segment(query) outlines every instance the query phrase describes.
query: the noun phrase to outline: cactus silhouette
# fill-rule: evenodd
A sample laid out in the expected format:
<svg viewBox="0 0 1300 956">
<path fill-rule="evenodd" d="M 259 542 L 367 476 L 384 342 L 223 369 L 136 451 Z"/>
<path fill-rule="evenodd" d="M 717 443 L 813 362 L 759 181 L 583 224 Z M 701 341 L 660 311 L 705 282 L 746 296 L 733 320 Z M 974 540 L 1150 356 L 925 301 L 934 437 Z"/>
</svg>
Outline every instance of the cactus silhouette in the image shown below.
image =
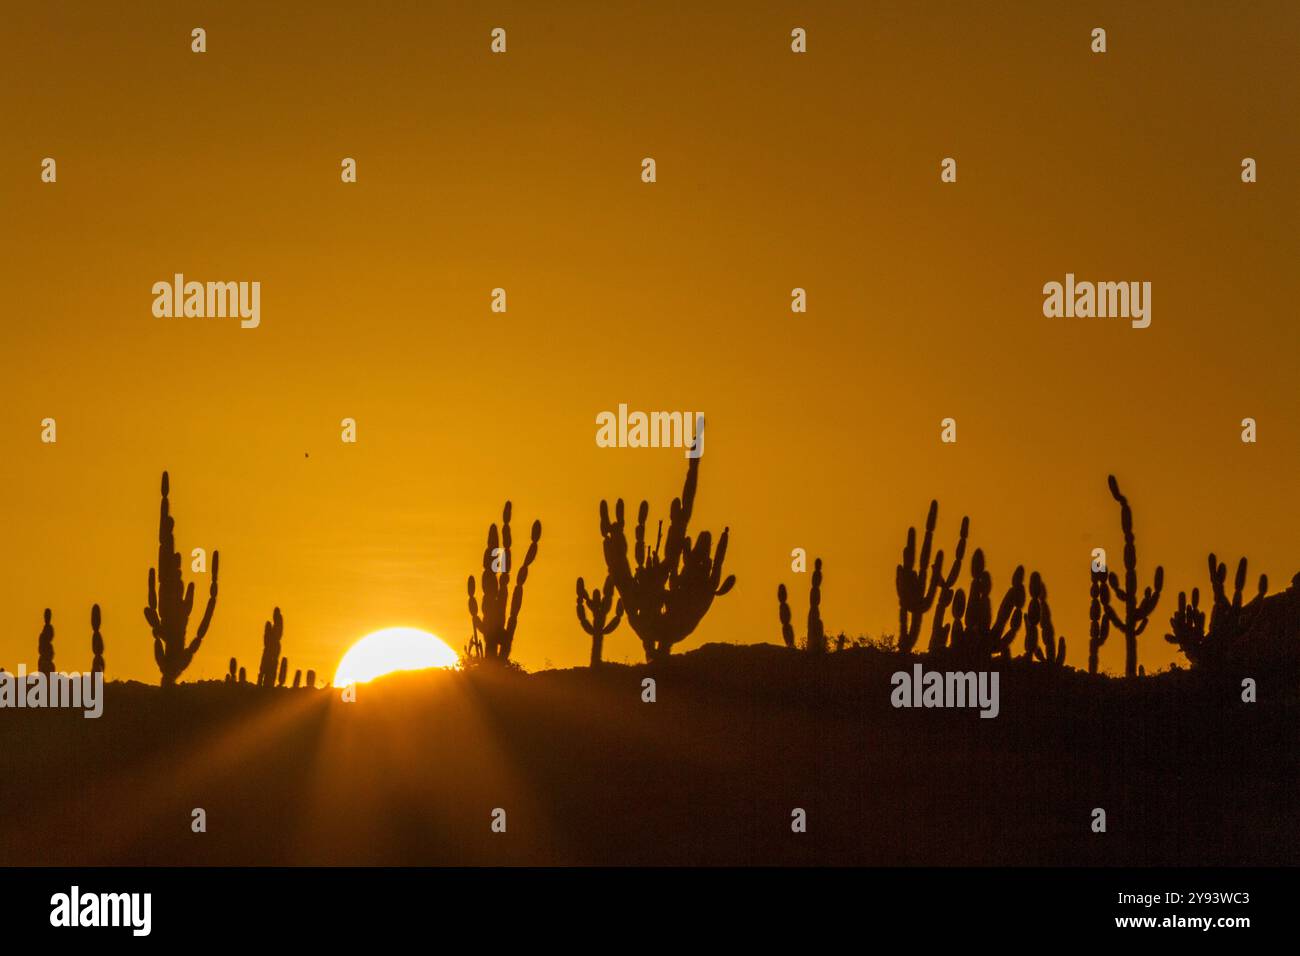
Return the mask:
<svg viewBox="0 0 1300 956">
<path fill-rule="evenodd" d="M 708 531 L 700 532 L 693 543 L 687 532 L 695 498 L 701 457 L 690 458 L 682 495 L 671 502 L 667 537 L 660 520 L 654 548 L 648 548 L 645 535 L 649 506 L 644 499 L 640 504 L 635 531 L 635 571 L 630 565 L 623 499 L 617 499 L 613 521 L 606 500 L 600 503 L 600 523 L 606 566 L 624 605 L 627 622 L 640 639 L 648 662 L 667 659 L 673 646 L 692 634 L 716 598 L 729 592 L 735 583 L 734 575 L 721 579 L 730 531 L 725 527 L 712 554 L 712 537 Z"/>
<path fill-rule="evenodd" d="M 938 551 L 931 567 L 930 557 L 938 510 L 937 500 L 932 500 L 929 506 L 919 558 L 916 549 L 916 527 L 909 528 L 901 562 L 896 568 L 896 587 L 899 603 L 899 623 L 898 650 L 906 654 L 912 651 L 918 640 L 924 614 L 932 608 L 938 588 L 950 592 L 959 574 L 968 538 L 969 518 L 964 516 L 952 566 L 946 579 L 943 572 L 944 554 L 942 550 Z M 937 649 L 934 645 L 936 631 L 932 630 L 931 650 Z M 951 603 L 952 597 L 949 592 L 944 604 Z"/>
<path fill-rule="evenodd" d="M 92 635 L 92 673 L 103 673 L 105 669 L 104 655 L 104 642 L 100 632 L 101 620 L 101 613 L 99 605 L 95 603 L 92 607 L 91 615 Z"/>
<path fill-rule="evenodd" d="M 55 632 L 51 622 L 53 613 L 47 607 L 43 614 L 44 626 L 38 638 L 38 672 L 46 675 L 54 673 L 54 648 L 53 643 Z"/>
<path fill-rule="evenodd" d="M 1109 636 L 1110 619 L 1103 613 L 1103 608 L 1108 603 L 1109 597 L 1106 569 L 1091 572 L 1090 607 L 1089 674 L 1097 674 L 1099 650 Z"/>
<path fill-rule="evenodd" d="M 1146 629 L 1150 615 L 1159 601 L 1163 583 L 1163 567 L 1157 566 L 1154 577 L 1154 588 L 1148 587 L 1139 601 L 1137 594 L 1137 560 L 1132 511 L 1127 499 L 1122 493 L 1115 477 L 1110 474 L 1108 482 L 1112 497 L 1121 505 L 1121 524 L 1125 539 L 1124 556 L 1125 575 L 1123 587 L 1114 571 L 1109 573 L 1109 590 L 1102 593 L 1107 621 L 1125 636 L 1126 664 L 1126 677 L 1138 676 L 1137 639 Z M 1124 603 L 1124 618 L 1119 617 L 1110 600 L 1111 591 Z"/>
<path fill-rule="evenodd" d="M 823 623 L 820 614 L 821 586 L 823 561 L 819 557 L 815 561 L 810 584 L 809 607 L 805 648 L 810 654 L 821 654 L 827 652 L 827 647 Z M 777 593 L 783 640 L 787 647 L 794 648 L 796 644 L 794 630 L 791 624 L 791 610 L 788 603 L 786 586 L 780 583 Z M 845 635 L 840 635 L 840 650 L 843 645 Z"/>
<path fill-rule="evenodd" d="M 991 613 L 992 578 L 986 569 L 983 551 L 977 548 L 972 555 L 970 595 L 958 588 L 953 599 L 950 648 L 962 659 L 981 661 L 997 657 L 1009 657 L 1011 647 L 1021 625 L 1026 597 L 1023 566 L 1018 566 L 1013 573 L 1012 582 L 1000 604 L 996 617 Z"/>
<path fill-rule="evenodd" d="M 229 669 L 224 682 L 232 683 L 237 680 L 238 667 L 236 657 L 231 656 L 229 663 Z"/>
<path fill-rule="evenodd" d="M 1200 591 L 1193 588 L 1190 605 L 1184 592 L 1180 592 L 1178 609 L 1170 619 L 1171 633 L 1166 635 L 1167 641 L 1178 646 L 1193 666 L 1211 669 L 1222 667 L 1230 663 L 1244 663 L 1252 658 L 1253 650 L 1245 640 L 1261 611 L 1268 591 L 1267 575 L 1259 575 L 1257 594 L 1251 601 L 1243 603 L 1243 595 L 1247 574 L 1248 563 L 1245 557 L 1240 558 L 1235 577 L 1232 599 L 1228 598 L 1225 587 L 1227 568 L 1211 552 L 1207 560 L 1214 604 L 1210 613 L 1208 632 L 1206 628 L 1206 614 L 1200 608 Z"/>
<path fill-rule="evenodd" d="M 292 685 L 293 689 L 300 689 L 303 673 L 301 669 L 296 669 L 294 675 Z"/>
<path fill-rule="evenodd" d="M 611 580 L 607 575 L 604 583 L 603 590 L 599 588 L 589 595 L 586 590 L 583 578 L 579 577 L 576 583 L 576 612 L 583 630 L 592 637 L 590 667 L 595 668 L 600 665 L 602 658 L 604 636 L 614 631 L 620 623 L 623 613 L 623 604 L 621 600 L 616 602 L 613 620 L 606 621 L 614 598 L 614 590 Z M 588 609 L 590 613 L 590 622 L 587 617 Z"/>
<path fill-rule="evenodd" d="M 537 555 L 542 529 L 541 520 L 534 520 L 531 531 L 531 543 L 518 573 L 512 596 L 510 590 L 510 577 L 513 570 L 512 555 L 512 540 L 510 526 L 512 504 L 508 500 L 503 508 L 500 538 L 496 524 L 490 526 L 483 558 L 481 614 L 476 596 L 474 575 L 468 577 L 468 605 L 474 634 L 466 650 L 466 657 L 477 656 L 496 663 L 509 661 L 529 568 Z"/>
<path fill-rule="evenodd" d="M 288 666 L 289 662 L 286 656 L 280 660 L 280 664 L 278 674 L 277 686 L 283 688 L 287 679 Z"/>
<path fill-rule="evenodd" d="M 189 665 L 208 630 L 217 600 L 218 586 L 219 554 L 213 551 L 209 598 L 193 642 L 186 646 L 186 635 L 194 599 L 194 583 L 184 586 L 181 573 L 181 555 L 174 549 L 174 521 L 169 512 L 169 475 L 164 471 L 162 475 L 157 569 L 150 569 L 148 579 L 148 604 L 143 613 L 152 630 L 155 660 L 161 672 L 161 685 L 166 686 L 174 685 L 179 676 Z"/>
<path fill-rule="evenodd" d="M 238 683 L 242 684 L 247 683 L 246 672 L 245 667 L 241 666 L 238 673 Z"/>
<path fill-rule="evenodd" d="M 306 687 L 314 689 L 316 685 L 316 671 L 309 669 L 306 675 Z"/>
<path fill-rule="evenodd" d="M 273 610 L 272 620 L 264 623 L 264 647 L 260 661 L 257 682 L 258 687 L 274 687 L 276 680 L 276 669 L 279 664 L 283 631 L 283 620 L 280 609 L 276 606 Z"/>
<path fill-rule="evenodd" d="M 1063 636 L 1057 641 L 1047 596 L 1047 588 L 1038 572 L 1032 572 L 1029 585 L 1029 603 L 1024 615 L 1025 632 L 1025 657 L 1056 667 L 1063 667 L 1067 641 Z"/>
</svg>

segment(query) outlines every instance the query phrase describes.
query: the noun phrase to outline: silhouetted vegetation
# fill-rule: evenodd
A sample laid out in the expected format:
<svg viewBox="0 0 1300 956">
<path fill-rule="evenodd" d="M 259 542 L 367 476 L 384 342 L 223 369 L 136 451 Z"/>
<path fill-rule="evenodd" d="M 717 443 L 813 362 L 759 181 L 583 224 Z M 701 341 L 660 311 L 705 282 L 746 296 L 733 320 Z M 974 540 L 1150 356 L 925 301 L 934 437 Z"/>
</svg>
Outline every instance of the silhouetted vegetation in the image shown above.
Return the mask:
<svg viewBox="0 0 1300 956">
<path fill-rule="evenodd" d="M 104 642 L 100 632 L 101 620 L 101 613 L 99 605 L 95 603 L 92 607 L 91 615 L 92 637 L 92 673 L 101 673 L 105 671 L 104 650 Z"/>
<path fill-rule="evenodd" d="M 972 555 L 970 571 L 971 577 L 969 596 L 961 589 L 957 590 L 952 602 L 953 619 L 947 648 L 956 659 L 965 662 L 982 662 L 997 657 L 1010 659 L 1012 645 L 1021 625 L 1026 596 L 1023 566 L 1017 566 L 1012 576 L 1012 583 L 1003 596 L 995 618 L 992 611 L 992 576 L 986 568 L 983 551 L 977 548 Z"/>
<path fill-rule="evenodd" d="M 238 679 L 238 667 L 236 657 L 232 656 L 229 662 L 229 668 L 225 680 L 226 683 L 235 683 Z"/>
<path fill-rule="evenodd" d="M 969 517 L 963 517 L 952 566 L 946 578 L 943 573 L 944 551 L 938 551 L 931 567 L 930 557 L 938 510 L 937 500 L 932 500 L 929 507 L 919 559 L 916 550 L 916 528 L 909 527 L 901 563 L 896 568 L 896 589 L 899 601 L 899 629 L 897 644 L 900 652 L 909 653 L 916 647 L 924 614 L 932 608 L 937 592 L 942 589 L 941 606 L 931 638 L 930 651 L 941 649 L 947 638 L 939 639 L 942 615 L 953 598 L 952 589 L 959 575 L 969 533 Z"/>
<path fill-rule="evenodd" d="M 1088 669 L 1091 674 L 1098 674 L 1098 658 L 1100 649 L 1104 644 L 1109 634 L 1110 621 L 1102 611 L 1109 601 L 1107 571 L 1103 568 L 1091 572 L 1090 608 L 1089 612 L 1090 624 L 1089 657 Z"/>
<path fill-rule="evenodd" d="M 534 520 L 531 531 L 531 543 L 518 574 L 512 596 L 510 590 L 510 577 L 512 569 L 511 502 L 507 500 L 503 509 L 500 538 L 496 524 L 490 525 L 482 566 L 482 611 L 476 598 L 474 575 L 468 577 L 468 604 L 473 630 L 471 641 L 466 650 L 466 656 L 479 658 L 495 663 L 503 663 L 509 660 L 523 598 L 523 590 L 530 566 L 537 554 L 542 528 L 540 520 Z"/>
<path fill-rule="evenodd" d="M 1063 636 L 1057 640 L 1047 596 L 1047 588 L 1038 572 L 1033 572 L 1030 577 L 1029 592 L 1029 604 L 1024 616 L 1026 632 L 1025 645 L 1025 657 L 1056 667 L 1063 667 L 1067 641 Z"/>
<path fill-rule="evenodd" d="M 1112 571 L 1109 575 L 1109 591 L 1103 591 L 1100 596 L 1104 603 L 1106 617 L 1113 626 L 1125 636 L 1126 663 L 1125 668 L 1126 676 L 1137 676 L 1138 667 L 1137 652 L 1137 639 L 1146 629 L 1150 615 L 1158 603 L 1163 583 L 1163 567 L 1157 566 L 1154 577 L 1154 589 L 1148 586 L 1140 602 L 1137 597 L 1137 559 L 1132 511 L 1127 499 L 1122 493 L 1115 477 L 1110 475 L 1108 481 L 1111 494 L 1121 507 L 1121 524 L 1125 540 L 1123 556 L 1125 571 L 1124 586 L 1120 585 L 1118 576 Z M 1110 601 L 1110 591 L 1125 603 L 1123 619 L 1116 613 Z"/>
<path fill-rule="evenodd" d="M 818 557 L 814 563 L 814 570 L 810 581 L 809 608 L 807 622 L 807 635 L 804 642 L 805 650 L 811 654 L 824 654 L 827 650 L 826 638 L 820 611 L 822 572 L 823 561 Z M 794 648 L 796 644 L 795 633 L 791 623 L 792 616 L 785 584 L 778 585 L 777 595 L 783 642 L 787 648 Z M 847 640 L 846 635 L 840 634 L 837 640 L 837 650 L 842 650 Z"/>
<path fill-rule="evenodd" d="M 157 568 L 148 572 L 148 605 L 144 610 L 144 615 L 151 628 L 154 639 L 154 654 L 163 686 L 173 685 L 192 660 L 208 630 L 215 607 L 218 591 L 219 554 L 214 550 L 212 558 L 209 598 L 193 642 L 186 646 L 186 635 L 194 599 L 194 583 L 183 584 L 181 572 L 181 555 L 175 550 L 174 521 L 169 512 L 169 475 L 164 471 L 162 475 Z"/>
<path fill-rule="evenodd" d="M 623 604 L 621 600 L 617 601 L 612 620 L 608 619 L 611 603 L 614 599 L 614 590 L 611 583 L 611 579 L 607 576 L 604 583 L 603 591 L 599 588 L 589 595 L 586 590 L 583 578 L 579 577 L 576 583 L 577 604 L 576 612 L 581 625 L 586 633 L 591 636 L 591 647 L 590 666 L 594 668 L 599 666 L 602 660 L 603 640 L 606 635 L 613 632 L 619 625 L 623 612 Z M 590 620 L 586 617 L 589 609 Z"/>
<path fill-rule="evenodd" d="M 54 673 L 54 648 L 53 643 L 55 632 L 51 622 L 53 613 L 47 607 L 43 614 L 44 626 L 38 637 L 38 664 L 37 669 L 39 673 L 50 674 Z"/>
<path fill-rule="evenodd" d="M 280 609 L 276 606 L 273 610 L 272 620 L 264 623 L 263 646 L 257 681 L 257 686 L 269 688 L 274 686 L 277 666 L 280 660 L 283 631 L 283 620 Z"/>
<path fill-rule="evenodd" d="M 316 672 L 312 669 L 308 669 L 306 676 L 306 687 L 314 689 L 316 686 Z"/>
<path fill-rule="evenodd" d="M 653 550 L 647 548 L 645 532 L 649 506 L 644 499 L 640 504 L 635 531 L 635 572 L 629 562 L 623 499 L 617 499 L 614 518 L 611 522 L 607 501 L 600 504 L 600 524 L 606 565 L 624 605 L 628 624 L 640 639 L 648 662 L 669 657 L 672 647 L 691 634 L 712 605 L 714 598 L 728 593 L 735 584 L 735 576 L 721 577 L 730 532 L 726 527 L 719 538 L 716 555 L 712 553 L 712 537 L 708 531 L 701 531 L 693 543 L 686 533 L 694 504 L 701 458 L 690 458 L 682 495 L 671 502 L 666 541 L 661 520 Z"/>
</svg>

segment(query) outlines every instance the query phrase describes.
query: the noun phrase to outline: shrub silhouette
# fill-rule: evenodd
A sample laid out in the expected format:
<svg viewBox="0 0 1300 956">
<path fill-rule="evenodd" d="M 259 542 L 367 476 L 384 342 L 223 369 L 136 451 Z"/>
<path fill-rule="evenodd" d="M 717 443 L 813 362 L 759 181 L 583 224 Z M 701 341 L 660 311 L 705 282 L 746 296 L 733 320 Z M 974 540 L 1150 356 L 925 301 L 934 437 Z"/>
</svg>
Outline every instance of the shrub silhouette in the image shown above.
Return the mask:
<svg viewBox="0 0 1300 956">
<path fill-rule="evenodd" d="M 919 559 L 916 550 L 916 527 L 909 527 L 901 563 L 896 568 L 896 589 L 899 601 L 899 620 L 898 649 L 904 653 L 910 653 L 917 644 L 924 614 L 932 608 L 938 588 L 943 588 L 946 593 L 945 608 L 952 599 L 951 590 L 958 577 L 966 546 L 969 528 L 969 518 L 964 516 L 952 566 L 946 579 L 943 574 L 944 552 L 938 550 L 931 568 L 930 557 L 934 530 L 937 522 L 938 500 L 932 500 L 929 507 Z M 932 631 L 931 650 L 935 650 L 936 631 Z"/>
<path fill-rule="evenodd" d="M 1090 607 L 1089 674 L 1098 674 L 1098 659 L 1099 651 L 1109 635 L 1110 619 L 1102 612 L 1109 600 L 1109 595 L 1106 569 L 1091 572 Z"/>
<path fill-rule="evenodd" d="M 1038 572 L 1033 572 L 1030 577 L 1029 592 L 1029 604 L 1024 615 L 1025 631 L 1025 657 L 1059 668 L 1063 666 L 1066 649 L 1066 640 L 1063 636 L 1057 641 L 1047 596 L 1047 588 Z M 1041 634 L 1042 644 L 1038 643 Z"/>
<path fill-rule="evenodd" d="M 160 670 L 162 687 L 174 685 L 180 675 L 189 665 L 208 630 L 217 600 L 218 586 L 219 554 L 213 551 L 209 598 L 193 642 L 186 646 L 186 635 L 194 599 L 194 583 L 184 586 L 181 574 L 181 557 L 174 546 L 174 520 L 169 513 L 169 475 L 165 470 L 162 475 L 157 569 L 150 569 L 148 579 L 148 605 L 144 610 L 145 618 L 152 628 L 155 661 Z"/>
<path fill-rule="evenodd" d="M 264 647 L 260 662 L 257 683 L 259 687 L 271 687 L 275 686 L 276 669 L 279 662 L 283 632 L 283 620 L 280 609 L 277 607 L 273 609 L 272 621 L 264 622 Z"/>
<path fill-rule="evenodd" d="M 810 584 L 809 605 L 807 624 L 807 634 L 804 645 L 807 652 L 811 654 L 824 654 L 827 650 L 827 646 L 824 627 L 820 614 L 820 605 L 823 561 L 818 557 L 815 561 Z M 788 648 L 796 647 L 795 633 L 791 623 L 791 610 L 787 600 L 787 590 L 783 583 L 778 586 L 777 594 L 783 641 Z M 837 650 L 842 650 L 847 639 L 845 634 L 840 634 L 837 643 Z"/>
<path fill-rule="evenodd" d="M 615 630 L 621 621 L 624 609 L 621 599 L 616 603 L 613 619 L 607 622 L 607 618 L 614 595 L 611 579 L 607 576 L 604 583 L 603 590 L 599 588 L 589 595 L 586 590 L 583 578 L 579 577 L 576 583 L 576 612 L 582 628 L 592 638 L 590 662 L 590 667 L 595 668 L 601 664 L 604 637 Z M 590 622 L 587 617 L 587 609 L 591 612 Z"/>
<path fill-rule="evenodd" d="M 509 661 L 529 568 L 537 554 L 542 528 L 540 520 L 534 520 L 531 531 L 531 543 L 518 574 L 512 597 L 510 591 L 510 577 L 512 569 L 512 541 L 510 527 L 512 504 L 507 500 L 503 509 L 500 540 L 496 523 L 490 526 L 483 558 L 481 615 L 476 595 L 474 575 L 468 577 L 468 604 L 473 630 L 471 641 L 466 650 L 467 657 L 477 657 L 496 663 Z"/>
<path fill-rule="evenodd" d="M 711 553 L 713 539 L 708 531 L 700 532 L 693 544 L 687 533 L 697 488 L 700 457 L 690 459 L 681 497 L 672 500 L 666 540 L 661 520 L 653 551 L 648 549 L 644 535 L 649 502 L 641 501 L 635 531 L 635 572 L 629 562 L 623 499 L 616 500 L 615 519 L 611 522 L 607 501 L 600 502 L 600 519 L 605 563 L 624 605 L 627 621 L 642 643 L 648 662 L 668 658 L 674 645 L 691 635 L 711 606 L 715 597 L 727 594 L 735 584 L 734 575 L 721 579 L 729 535 L 726 527 L 719 538 L 716 555 Z"/>
<path fill-rule="evenodd" d="M 54 650 L 53 643 L 55 632 L 51 622 L 52 616 L 51 609 L 46 608 L 43 614 L 44 626 L 38 638 L 38 662 L 37 669 L 39 673 L 50 675 L 54 672 Z"/>
<path fill-rule="evenodd" d="M 1026 597 L 1023 566 L 1018 566 L 1013 573 L 1011 585 L 1001 600 L 996 617 L 991 613 L 992 578 L 986 567 L 982 550 L 977 548 L 972 555 L 970 571 L 971 577 L 969 598 L 962 589 L 957 589 L 951 603 L 953 618 L 950 628 L 948 648 L 958 659 L 982 662 L 997 657 L 1010 657 L 1010 649 L 1021 625 Z M 941 615 L 936 615 L 936 627 L 942 627 Z"/>
<path fill-rule="evenodd" d="M 1125 635 L 1126 663 L 1126 677 L 1137 676 L 1137 639 L 1146 629 L 1150 615 L 1158 603 L 1163 583 L 1163 567 L 1157 566 L 1154 577 L 1154 588 L 1148 587 L 1140 601 L 1137 596 L 1137 560 L 1132 511 L 1127 499 L 1122 493 L 1115 477 L 1110 475 L 1108 481 L 1111 494 L 1121 507 L 1121 523 L 1125 539 L 1124 555 L 1125 577 L 1123 587 L 1114 571 L 1109 574 L 1109 590 L 1102 593 L 1106 617 L 1115 628 Z M 1119 617 L 1110 600 L 1111 591 L 1124 603 L 1124 618 Z"/>
<path fill-rule="evenodd" d="M 105 669 L 104 655 L 104 642 L 100 632 L 101 618 L 101 613 L 99 605 L 95 603 L 92 607 L 91 615 L 92 637 L 92 673 L 103 673 Z"/>
</svg>

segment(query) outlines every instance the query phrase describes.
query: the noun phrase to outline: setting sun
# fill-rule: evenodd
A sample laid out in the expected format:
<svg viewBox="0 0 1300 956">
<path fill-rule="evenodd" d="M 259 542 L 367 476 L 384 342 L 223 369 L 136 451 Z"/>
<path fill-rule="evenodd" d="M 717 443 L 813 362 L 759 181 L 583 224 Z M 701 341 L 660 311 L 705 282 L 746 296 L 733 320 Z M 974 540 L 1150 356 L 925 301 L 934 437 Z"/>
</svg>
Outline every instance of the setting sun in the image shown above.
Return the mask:
<svg viewBox="0 0 1300 956">
<path fill-rule="evenodd" d="M 393 672 L 437 668 L 451 668 L 457 665 L 458 657 L 455 651 L 443 641 L 429 632 L 407 627 L 393 627 L 374 632 L 363 637 L 350 647 L 339 663 L 333 682 L 335 686 L 345 686 L 352 683 L 363 683 Z"/>
</svg>

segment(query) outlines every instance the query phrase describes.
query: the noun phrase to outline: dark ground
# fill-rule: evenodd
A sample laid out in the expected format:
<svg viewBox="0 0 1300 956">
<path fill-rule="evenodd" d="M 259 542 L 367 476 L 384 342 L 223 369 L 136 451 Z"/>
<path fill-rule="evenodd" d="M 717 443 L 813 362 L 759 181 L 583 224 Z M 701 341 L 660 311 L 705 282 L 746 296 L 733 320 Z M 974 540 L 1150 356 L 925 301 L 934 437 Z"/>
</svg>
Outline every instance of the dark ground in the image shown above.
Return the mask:
<svg viewBox="0 0 1300 956">
<path fill-rule="evenodd" d="M 819 661 L 779 647 L 712 644 L 682 655 L 656 670 L 618 665 L 531 675 L 431 672 L 394 677 L 359 687 L 357 703 L 340 702 L 338 691 L 260 691 L 253 686 L 201 683 L 165 691 L 135 683 L 109 685 L 101 720 L 66 711 L 0 711 L 0 864 L 243 864 L 849 864 L 1240 865 L 1293 864 L 1300 860 L 1300 691 L 1257 675 L 1260 703 L 1242 704 L 1238 679 L 1213 685 L 1185 671 L 1126 681 L 1015 663 L 1001 665 L 1001 716 L 982 720 L 975 711 L 892 709 L 890 674 L 911 664 L 882 650 L 850 649 Z M 642 703 L 640 681 L 647 673 L 657 678 L 657 703 Z M 507 812 L 507 833 L 490 832 L 491 813 L 498 806 Z M 791 809 L 807 810 L 808 832 L 791 833 Z M 1090 831 L 1092 808 L 1106 809 L 1107 833 Z M 191 832 L 191 811 L 206 810 L 207 833 Z"/>
</svg>

